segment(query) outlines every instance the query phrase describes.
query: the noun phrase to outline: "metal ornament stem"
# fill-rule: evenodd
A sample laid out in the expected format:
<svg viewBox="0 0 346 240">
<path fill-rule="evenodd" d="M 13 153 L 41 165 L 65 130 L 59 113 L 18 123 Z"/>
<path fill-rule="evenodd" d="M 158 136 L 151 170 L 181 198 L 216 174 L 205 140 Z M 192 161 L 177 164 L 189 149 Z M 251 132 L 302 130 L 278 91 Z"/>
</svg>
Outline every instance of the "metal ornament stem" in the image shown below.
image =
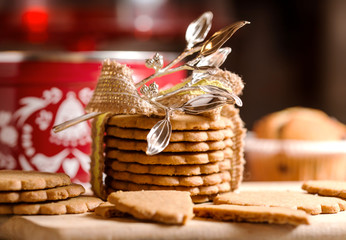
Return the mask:
<svg viewBox="0 0 346 240">
<path fill-rule="evenodd" d="M 103 114 L 101 113 L 93 112 L 91 113 L 85 114 L 76 118 L 69 120 L 53 127 L 53 132 L 56 133 L 61 131 L 65 129 L 73 126 L 81 122 L 92 119 L 93 118 L 98 117 L 96 116 Z"/>
<path fill-rule="evenodd" d="M 201 47 L 202 46 L 198 46 L 191 49 L 186 49 L 175 59 L 165 66 L 165 67 L 158 70 L 153 74 L 142 80 L 135 85 L 136 88 L 140 88 L 141 87 L 148 82 L 153 79 L 179 71 L 184 70 L 193 70 L 191 67 L 183 65 L 176 68 L 170 69 L 172 67 L 181 61 L 188 56 L 189 56 L 196 52 L 200 51 Z"/>
</svg>

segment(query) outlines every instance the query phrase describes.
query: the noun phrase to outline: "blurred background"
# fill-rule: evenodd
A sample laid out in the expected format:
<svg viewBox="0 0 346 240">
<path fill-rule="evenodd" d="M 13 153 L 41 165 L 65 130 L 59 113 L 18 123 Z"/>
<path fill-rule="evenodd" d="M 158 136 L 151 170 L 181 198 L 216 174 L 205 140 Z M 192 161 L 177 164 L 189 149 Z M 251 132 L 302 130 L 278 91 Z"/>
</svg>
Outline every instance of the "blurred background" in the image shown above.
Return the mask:
<svg viewBox="0 0 346 240">
<path fill-rule="evenodd" d="M 185 47 L 185 32 L 188 24 L 206 11 L 211 11 L 214 15 L 212 28 L 209 35 L 223 27 L 240 20 L 246 20 L 252 22 L 238 31 L 225 45 L 233 49 L 222 68 L 239 74 L 245 83 L 240 114 L 247 128 L 251 130 L 255 121 L 266 114 L 293 106 L 318 108 L 346 124 L 346 0 L 285 0 L 279 1 L 225 0 L 64 0 L 0 0 L 0 169 L 14 169 L 39 170 L 68 173 L 74 182 L 88 183 L 90 162 L 90 125 L 78 125 L 58 135 L 51 132 L 53 125 L 83 114 L 83 109 L 91 95 L 104 57 L 120 58 L 134 68 L 137 79 L 151 73 L 143 66 L 145 58 L 150 58 L 154 52 L 164 53 L 165 61 L 172 60 L 172 56 L 181 52 Z M 24 56 L 21 51 L 35 53 Z M 103 52 L 99 55 L 92 55 L 96 52 Z M 147 53 L 138 55 L 138 51 Z M 133 60 L 139 57 L 141 62 Z"/>
<path fill-rule="evenodd" d="M 241 113 L 247 127 L 251 129 L 254 121 L 265 114 L 287 107 L 296 105 L 319 108 L 343 122 L 346 122 L 346 26 L 346 1 L 341 0 L 301 1 L 297 0 L 277 1 L 227 0 L 102 0 L 95 1 L 87 0 L 16 0 L 12 1 L 0 0 L 0 51 L 16 50 L 73 51 L 126 50 L 177 52 L 182 51 L 185 45 L 184 37 L 186 26 L 205 11 L 212 11 L 214 15 L 212 33 L 222 27 L 239 20 L 249 20 L 251 24 L 243 28 L 225 44 L 233 50 L 223 67 L 240 75 L 246 84 L 242 99 L 244 103 Z"/>
</svg>

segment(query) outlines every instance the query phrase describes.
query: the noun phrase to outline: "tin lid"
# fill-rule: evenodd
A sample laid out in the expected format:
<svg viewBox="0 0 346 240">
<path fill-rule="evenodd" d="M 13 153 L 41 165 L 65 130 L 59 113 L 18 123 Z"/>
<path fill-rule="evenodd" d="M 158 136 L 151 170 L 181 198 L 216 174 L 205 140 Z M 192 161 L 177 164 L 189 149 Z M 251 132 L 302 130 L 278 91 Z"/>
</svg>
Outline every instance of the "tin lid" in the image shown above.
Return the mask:
<svg viewBox="0 0 346 240">
<path fill-rule="evenodd" d="M 135 71 L 139 69 L 144 70 L 150 74 L 152 70 L 144 67 L 145 59 L 153 57 L 154 52 L 128 51 L 109 51 L 87 52 L 13 52 L 0 52 L 0 86 L 29 86 L 37 84 L 58 84 L 96 82 L 101 69 L 102 60 L 107 58 L 116 59 L 121 63 L 125 64 Z M 175 53 L 166 53 L 164 55 L 166 60 L 174 59 Z"/>
</svg>

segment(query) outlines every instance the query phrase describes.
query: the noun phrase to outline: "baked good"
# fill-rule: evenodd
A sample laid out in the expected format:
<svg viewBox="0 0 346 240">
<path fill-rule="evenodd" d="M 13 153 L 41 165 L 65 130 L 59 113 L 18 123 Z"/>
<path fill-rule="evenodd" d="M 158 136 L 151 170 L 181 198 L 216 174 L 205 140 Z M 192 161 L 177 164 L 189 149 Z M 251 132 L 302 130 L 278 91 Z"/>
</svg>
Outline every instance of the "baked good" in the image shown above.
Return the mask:
<svg viewBox="0 0 346 240">
<path fill-rule="evenodd" d="M 300 107 L 294 107 L 267 115 L 257 121 L 254 125 L 253 130 L 253 135 L 248 135 L 246 146 L 247 171 L 248 171 L 249 180 L 265 180 L 272 181 L 283 180 L 287 181 L 296 180 L 321 180 L 325 179 L 338 180 L 346 180 L 346 176 L 343 171 L 346 167 L 346 126 L 326 114 L 320 110 Z"/>
<path fill-rule="evenodd" d="M 211 218 L 217 220 L 225 221 L 248 222 L 252 222 L 259 223 L 264 222 L 272 224 L 290 224 L 294 225 L 305 224 L 309 224 L 308 214 L 301 210 L 290 209 L 282 207 L 251 206 L 231 205 L 226 204 L 218 205 L 201 204 L 194 206 L 194 213 L 196 217 Z"/>
<path fill-rule="evenodd" d="M 175 191 L 131 191 L 127 192 L 117 191 L 119 192 L 111 193 L 108 197 L 108 201 L 113 204 L 116 209 L 122 212 L 128 213 L 136 218 L 144 220 L 150 220 L 168 224 L 184 224 L 194 216 L 193 211 L 193 205 L 189 192 Z"/>
</svg>

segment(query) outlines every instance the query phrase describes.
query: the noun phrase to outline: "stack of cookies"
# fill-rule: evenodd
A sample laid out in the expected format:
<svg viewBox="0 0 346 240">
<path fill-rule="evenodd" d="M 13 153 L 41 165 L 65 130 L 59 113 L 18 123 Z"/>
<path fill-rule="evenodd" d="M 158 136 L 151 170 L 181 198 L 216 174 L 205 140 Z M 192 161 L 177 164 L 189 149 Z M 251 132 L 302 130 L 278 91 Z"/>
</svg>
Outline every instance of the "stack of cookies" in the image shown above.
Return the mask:
<svg viewBox="0 0 346 240">
<path fill-rule="evenodd" d="M 175 115 L 171 117 L 172 133 L 169 144 L 161 153 L 152 156 L 146 155 L 147 145 L 146 138 L 151 128 L 162 118 L 139 115 L 119 115 L 110 117 L 105 125 L 105 162 L 100 164 L 100 168 L 104 165 L 103 171 L 106 175 L 105 184 L 106 194 L 119 190 L 177 190 L 190 192 L 192 199 L 195 203 L 210 201 L 219 193 L 231 191 L 237 188 L 242 178 L 243 166 L 242 150 L 244 130 L 236 108 L 232 108 L 228 116 L 222 116 L 217 120 L 207 117 L 198 115 Z M 97 194 L 98 185 L 93 183 L 93 190 Z M 100 163 L 97 159 L 95 162 Z"/>
<path fill-rule="evenodd" d="M 68 175 L 61 173 L 50 173 L 30 171 L 8 170 L 0 170 L 0 214 L 25 214 L 29 215 L 36 214 L 43 214 L 52 215 L 70 213 L 82 213 L 94 210 L 102 201 L 101 199 L 93 197 L 79 196 L 85 192 L 84 186 L 77 184 L 72 184 Z"/>
</svg>

